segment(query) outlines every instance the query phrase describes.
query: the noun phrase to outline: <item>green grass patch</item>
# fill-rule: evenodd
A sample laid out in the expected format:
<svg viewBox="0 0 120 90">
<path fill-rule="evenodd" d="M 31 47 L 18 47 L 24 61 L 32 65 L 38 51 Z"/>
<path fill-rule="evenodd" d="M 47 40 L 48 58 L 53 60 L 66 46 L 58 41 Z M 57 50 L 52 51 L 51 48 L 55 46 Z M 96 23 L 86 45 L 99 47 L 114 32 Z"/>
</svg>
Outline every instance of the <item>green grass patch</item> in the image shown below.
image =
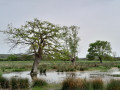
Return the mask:
<svg viewBox="0 0 120 90">
<path fill-rule="evenodd" d="M 37 87 L 33 87 L 32 90 L 61 90 L 62 85 L 60 83 L 58 84 L 48 84 L 47 86 Z"/>
<path fill-rule="evenodd" d="M 40 87 L 47 86 L 49 84 L 43 79 L 36 79 L 32 81 L 34 82 L 33 83 L 32 87 Z"/>
</svg>

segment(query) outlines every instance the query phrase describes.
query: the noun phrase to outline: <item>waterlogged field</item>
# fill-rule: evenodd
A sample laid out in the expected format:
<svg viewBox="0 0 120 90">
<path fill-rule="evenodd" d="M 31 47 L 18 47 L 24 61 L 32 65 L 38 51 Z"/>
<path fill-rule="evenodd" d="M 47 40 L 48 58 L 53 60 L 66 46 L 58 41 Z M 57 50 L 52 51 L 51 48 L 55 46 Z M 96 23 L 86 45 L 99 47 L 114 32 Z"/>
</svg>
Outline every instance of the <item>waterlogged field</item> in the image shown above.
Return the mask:
<svg viewBox="0 0 120 90">
<path fill-rule="evenodd" d="M 120 68 L 120 63 L 119 61 L 115 62 L 106 61 L 102 63 L 104 64 L 100 64 L 99 61 L 76 61 L 76 65 L 74 68 L 70 61 L 41 61 L 39 65 L 39 69 L 53 70 L 57 70 L 58 72 L 71 71 L 77 71 L 92 70 L 98 70 L 105 71 L 111 68 L 112 67 L 116 67 Z M 31 70 L 31 69 L 33 62 L 34 61 L 0 61 L 0 72 L 13 72 L 26 71 Z"/>
<path fill-rule="evenodd" d="M 28 84 L 25 85 L 27 86 L 27 85 L 29 86 L 24 88 L 30 88 L 34 90 L 62 90 L 68 90 L 71 88 L 77 87 L 79 88 L 75 90 L 79 90 L 81 88 L 79 85 L 77 86 L 73 84 L 72 84 L 73 86 L 70 84 L 68 79 L 66 81 L 66 78 L 79 78 L 82 80 L 76 81 L 72 80 L 74 79 L 69 79 L 74 81 L 71 81 L 71 82 L 75 83 L 79 82 L 80 83 L 86 79 L 89 87 L 93 89 L 88 89 L 88 87 L 86 87 L 83 89 L 81 90 L 96 90 L 92 88 L 98 88 L 100 89 L 98 90 L 111 90 L 106 88 L 111 88 L 111 83 L 116 82 L 114 83 L 120 82 L 120 81 L 113 81 L 117 79 L 120 80 L 120 73 L 119 69 L 120 67 L 120 63 L 119 61 L 115 62 L 106 61 L 101 64 L 99 62 L 95 61 L 77 61 L 75 66 L 72 65 L 70 61 L 41 61 L 39 66 L 39 70 L 38 79 L 43 79 L 43 81 L 39 80 L 35 81 L 34 82 L 30 76 L 30 72 L 33 62 L 34 61 L 1 61 L 0 64 L 0 77 L 6 78 L 5 79 L 0 79 L 0 83 L 1 85 L 1 80 L 5 82 L 6 79 L 9 80 L 10 83 L 17 83 L 17 81 L 20 83 L 25 81 L 23 80 L 20 79 L 25 79 L 27 78 L 28 80 Z M 99 84 L 103 86 L 100 87 L 101 88 L 97 87 L 97 85 L 94 87 L 90 83 L 95 84 L 93 83 L 98 81 L 98 86 L 100 85 Z M 112 85 L 112 87 L 116 87 L 119 89 L 111 89 L 114 90 L 120 90 L 120 85 L 114 84 L 116 85 Z M 24 87 L 20 87 L 21 84 L 14 88 L 22 88 Z M 9 86 L 13 84 L 11 84 L 7 85 L 11 88 L 15 85 L 11 86 Z M 31 85 L 35 84 L 35 86 L 34 87 Z M 90 81 L 92 80 L 96 80 L 96 81 Z M 101 83 L 105 84 L 105 86 L 103 85 Z M 14 77 L 14 79 L 10 79 Z M 17 80 L 15 79 L 19 79 L 20 80 Z M 14 80 L 13 81 L 13 82 L 10 81 Z M 27 82 L 27 80 L 26 80 L 26 84 Z M 46 85 L 45 83 L 46 81 Z M 1 86 L 0 88 L 2 88 Z M 43 72 L 44 71 L 46 72 Z M 67 88 L 68 87 L 70 88 Z"/>
</svg>

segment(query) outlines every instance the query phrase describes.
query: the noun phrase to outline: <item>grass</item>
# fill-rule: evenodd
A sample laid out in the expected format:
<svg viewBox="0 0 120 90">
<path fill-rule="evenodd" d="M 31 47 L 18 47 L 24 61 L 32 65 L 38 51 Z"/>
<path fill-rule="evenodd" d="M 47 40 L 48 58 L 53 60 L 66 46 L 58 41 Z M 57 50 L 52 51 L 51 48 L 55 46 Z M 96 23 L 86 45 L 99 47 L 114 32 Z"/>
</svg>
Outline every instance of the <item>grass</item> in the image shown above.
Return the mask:
<svg viewBox="0 0 120 90">
<path fill-rule="evenodd" d="M 92 70 L 97 70 L 106 71 L 112 67 L 116 67 L 120 68 L 120 61 L 111 62 L 109 61 L 104 61 L 103 64 L 100 64 L 99 61 L 76 61 L 76 65 L 77 66 L 73 67 L 71 62 L 69 61 L 41 61 L 39 65 L 39 70 L 42 68 L 48 70 L 55 70 L 60 72 L 73 71 L 77 71 Z M 33 63 L 33 61 L 0 61 L 0 72 L 11 72 L 15 71 L 13 72 L 18 72 L 22 71 L 31 70 Z"/>
<path fill-rule="evenodd" d="M 9 82 L 10 81 L 3 77 L 0 77 L 0 88 L 1 88 L 5 89 L 10 87 Z"/>
<path fill-rule="evenodd" d="M 63 81 L 62 86 L 62 90 L 88 90 L 89 88 L 89 84 L 85 79 L 73 78 L 67 78 Z"/>
<path fill-rule="evenodd" d="M 89 83 L 91 84 L 91 88 L 94 90 L 104 90 L 104 85 L 103 81 L 99 78 L 98 78 L 91 80 Z"/>
<path fill-rule="evenodd" d="M 11 88 L 14 89 L 25 89 L 29 88 L 29 83 L 28 79 L 16 78 L 11 78 L 10 83 Z"/>
<path fill-rule="evenodd" d="M 106 90 L 120 90 L 120 80 L 111 80 L 107 85 Z"/>
<path fill-rule="evenodd" d="M 33 83 L 32 87 L 40 87 L 47 86 L 49 84 L 43 79 L 36 79 L 32 81 L 34 82 Z"/>
<path fill-rule="evenodd" d="M 32 87 L 32 90 L 61 90 L 62 85 L 60 84 L 48 84 L 47 86 L 37 87 Z"/>
<path fill-rule="evenodd" d="M 76 61 L 76 65 L 74 66 L 73 67 L 70 61 L 41 61 L 39 65 L 39 70 L 43 73 L 47 70 L 55 70 L 60 72 L 73 71 L 78 71 L 91 70 L 95 70 L 106 71 L 110 69 L 112 67 L 116 67 L 120 68 L 120 61 L 111 62 L 109 61 L 103 61 L 103 64 L 100 64 L 99 61 Z M 0 77 L 2 77 L 2 73 L 7 72 L 18 72 L 27 70 L 31 70 L 33 62 L 34 61 L 0 61 Z M 48 84 L 46 85 L 42 85 L 44 86 L 38 85 L 37 85 L 34 87 L 31 88 L 34 90 L 61 90 L 59 89 L 63 88 L 62 84 Z M 75 86 L 74 83 L 73 84 L 73 88 L 74 86 L 76 87 L 80 87 L 81 83 L 84 87 L 84 88 L 88 88 L 88 86 L 90 86 L 89 88 L 93 89 L 94 88 L 92 87 L 97 88 L 99 87 L 95 84 L 99 83 L 98 84 L 100 83 L 99 80 L 97 81 L 92 82 L 92 84 L 89 83 L 89 81 L 87 81 L 79 79 L 78 81 L 75 79 L 76 81 L 73 80 L 73 82 L 80 82 L 80 83 Z M 106 86 L 105 86 L 106 88 L 108 90 L 107 88 L 111 87 L 109 86 L 114 87 L 116 85 L 116 87 L 120 86 L 120 84 L 119 86 L 116 82 L 119 82 L 120 83 L 119 81 L 113 81 L 115 82 L 113 83 L 112 81 Z M 19 83 L 18 88 L 20 88 L 20 86 L 24 86 L 25 88 L 25 86 L 29 87 L 29 85 L 23 84 L 25 85 L 20 84 Z M 18 80 L 15 81 L 14 83 L 17 84 L 18 83 L 15 83 L 16 81 L 21 82 Z M 24 81 L 20 81 L 22 82 L 20 83 L 24 83 Z M 15 85 L 13 83 L 12 87 Z M 10 81 L 10 85 L 11 87 L 11 83 Z M 5 80 L 3 78 L 4 82 Z M 0 79 L 1 80 L 2 82 L 2 79 Z M 68 85 L 67 83 L 66 86 Z M 101 86 L 102 88 L 102 83 Z M 119 76 L 118 74 L 117 76 Z M 94 82 L 98 82 L 96 83 Z M 112 83 L 114 84 L 110 84 Z M 114 83 L 116 83 L 115 85 Z"/>
</svg>

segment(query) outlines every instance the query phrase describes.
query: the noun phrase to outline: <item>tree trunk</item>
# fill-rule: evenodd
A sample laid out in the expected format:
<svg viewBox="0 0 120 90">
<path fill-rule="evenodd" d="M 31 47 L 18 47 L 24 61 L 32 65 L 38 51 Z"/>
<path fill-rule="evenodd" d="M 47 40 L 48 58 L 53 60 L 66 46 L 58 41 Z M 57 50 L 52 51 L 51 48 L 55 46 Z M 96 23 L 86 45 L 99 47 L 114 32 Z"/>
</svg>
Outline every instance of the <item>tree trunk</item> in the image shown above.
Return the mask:
<svg viewBox="0 0 120 90">
<path fill-rule="evenodd" d="M 72 58 L 71 61 L 74 66 L 75 64 L 75 58 Z"/>
<path fill-rule="evenodd" d="M 35 54 L 35 58 L 31 71 L 31 73 L 29 74 L 33 75 L 37 75 L 38 70 L 38 66 L 41 59 L 41 55 Z"/>
<path fill-rule="evenodd" d="M 102 59 L 103 58 L 99 57 L 100 62 L 102 65 Z"/>
</svg>

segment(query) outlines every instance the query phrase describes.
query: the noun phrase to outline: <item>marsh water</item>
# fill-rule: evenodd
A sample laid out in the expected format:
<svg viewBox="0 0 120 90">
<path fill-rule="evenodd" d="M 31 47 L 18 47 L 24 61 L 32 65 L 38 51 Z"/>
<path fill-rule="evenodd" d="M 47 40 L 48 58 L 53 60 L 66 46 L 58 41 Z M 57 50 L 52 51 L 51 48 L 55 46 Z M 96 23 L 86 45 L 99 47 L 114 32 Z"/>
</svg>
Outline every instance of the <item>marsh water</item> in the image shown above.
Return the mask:
<svg viewBox="0 0 120 90">
<path fill-rule="evenodd" d="M 40 72 L 37 76 L 37 78 L 40 78 L 44 79 L 49 83 L 59 83 L 63 81 L 66 77 L 76 77 L 84 79 L 89 79 L 100 78 L 105 82 L 106 82 L 112 79 L 120 79 L 119 74 L 120 76 L 120 72 L 118 68 L 114 68 L 110 69 L 110 70 L 106 72 L 94 71 L 86 71 L 72 72 L 63 72 L 49 71 L 45 73 L 40 74 Z M 17 78 L 19 77 L 24 78 L 28 78 L 31 83 L 32 79 L 30 75 L 30 71 L 25 71 L 23 72 L 15 72 L 3 74 L 3 77 L 10 79 L 11 77 L 15 77 Z M 115 76 L 116 75 L 118 76 Z"/>
</svg>

